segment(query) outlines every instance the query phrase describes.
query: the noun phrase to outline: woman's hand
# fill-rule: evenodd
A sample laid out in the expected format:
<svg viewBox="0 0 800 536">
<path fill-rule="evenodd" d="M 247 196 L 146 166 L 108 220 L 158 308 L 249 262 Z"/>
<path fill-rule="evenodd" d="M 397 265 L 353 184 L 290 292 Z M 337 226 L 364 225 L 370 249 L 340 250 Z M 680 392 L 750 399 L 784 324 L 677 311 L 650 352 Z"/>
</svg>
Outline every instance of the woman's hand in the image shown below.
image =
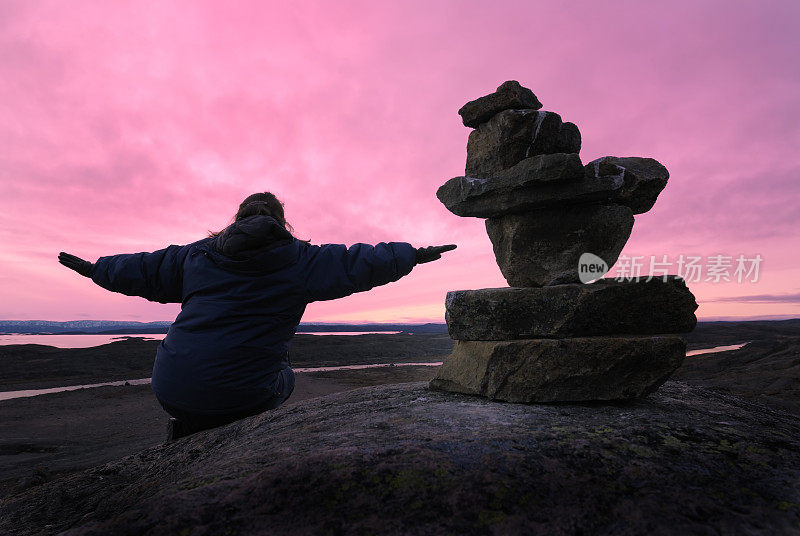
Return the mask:
<svg viewBox="0 0 800 536">
<path fill-rule="evenodd" d="M 437 246 L 421 247 L 416 250 L 416 264 L 419 264 L 433 261 L 441 258 L 441 253 L 455 249 L 457 247 L 454 243 L 449 245 Z"/>
<path fill-rule="evenodd" d="M 58 259 L 61 264 L 69 268 L 86 277 L 91 277 L 92 267 L 93 269 L 93 263 L 82 259 L 78 257 L 64 252 L 60 252 Z"/>
</svg>

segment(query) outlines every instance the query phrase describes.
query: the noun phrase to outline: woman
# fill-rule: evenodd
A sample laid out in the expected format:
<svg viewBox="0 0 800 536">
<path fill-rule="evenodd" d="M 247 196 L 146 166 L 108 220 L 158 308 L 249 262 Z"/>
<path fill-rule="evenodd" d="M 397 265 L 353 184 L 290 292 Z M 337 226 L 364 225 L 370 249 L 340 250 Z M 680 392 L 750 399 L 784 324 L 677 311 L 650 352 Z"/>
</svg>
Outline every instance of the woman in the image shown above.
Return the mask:
<svg viewBox="0 0 800 536">
<path fill-rule="evenodd" d="M 221 232 L 185 246 L 175 245 L 150 253 L 123 254 L 101 257 L 94 264 L 62 251 L 58 261 L 108 290 L 163 303 L 181 303 L 181 311 L 157 349 L 151 386 L 162 407 L 172 416 L 170 434 L 173 438 L 220 425 L 278 407 L 292 394 L 295 378 L 288 359 L 288 348 L 308 302 L 336 299 L 394 281 L 409 273 L 414 265 L 439 259 L 442 252 L 454 249 L 455 245 L 414 249 L 409 243 L 357 244 L 349 248 L 334 243 L 318 246 L 294 238 L 284 216 L 283 205 L 272 193 L 267 192 L 250 195 L 240 205 L 232 224 Z"/>
</svg>

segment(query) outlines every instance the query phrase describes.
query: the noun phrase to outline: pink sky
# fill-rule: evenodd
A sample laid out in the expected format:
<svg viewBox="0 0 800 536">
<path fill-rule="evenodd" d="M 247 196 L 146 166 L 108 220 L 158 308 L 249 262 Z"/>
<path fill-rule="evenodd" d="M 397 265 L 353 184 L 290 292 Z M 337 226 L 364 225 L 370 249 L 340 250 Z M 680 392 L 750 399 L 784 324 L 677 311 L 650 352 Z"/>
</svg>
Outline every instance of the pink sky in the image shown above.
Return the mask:
<svg viewBox="0 0 800 536">
<path fill-rule="evenodd" d="M 420 266 L 399 282 L 341 300 L 309 305 L 304 321 L 442 321 L 446 290 L 505 286 L 480 219 L 454 217 L 436 200 L 435 189 L 449 178 L 463 174 L 468 131 L 456 113 L 461 104 L 490 92 L 504 80 L 515 79 L 533 90 L 545 106 L 582 129 L 584 163 L 604 155 L 654 157 L 668 167 L 672 178 L 651 212 L 638 216 L 624 255 L 762 255 L 758 282 L 692 283 L 701 318 L 800 316 L 800 74 L 798 66 L 800 4 L 796 2 L 559 2 L 251 2 L 42 2 L 5 0 L 0 11 L 0 319 L 65 319 L 172 320 L 180 308 L 110 293 L 57 264 L 61 249 L 91 260 L 103 255 L 153 250 L 194 241 L 228 224 L 240 200 L 251 192 L 270 190 L 285 201 L 287 218 L 301 237 L 319 243 L 407 241 L 417 245 L 457 242 L 459 249 L 437 262 Z"/>
</svg>

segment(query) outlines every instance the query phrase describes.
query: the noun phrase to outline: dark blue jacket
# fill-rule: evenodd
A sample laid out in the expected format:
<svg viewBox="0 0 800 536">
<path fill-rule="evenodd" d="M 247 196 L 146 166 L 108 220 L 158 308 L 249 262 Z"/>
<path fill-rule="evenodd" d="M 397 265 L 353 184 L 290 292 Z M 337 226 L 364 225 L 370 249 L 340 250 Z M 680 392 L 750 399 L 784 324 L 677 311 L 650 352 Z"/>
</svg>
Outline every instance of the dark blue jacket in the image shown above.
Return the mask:
<svg viewBox="0 0 800 536">
<path fill-rule="evenodd" d="M 409 273 L 415 264 L 415 249 L 408 243 L 355 244 L 351 247 L 335 244 L 316 246 L 295 239 L 271 217 L 251 216 L 234 223 L 218 236 L 182 246 L 175 245 L 150 253 L 126 254 L 102 257 L 94 264 L 92 281 L 109 290 L 162 303 L 182 303 L 181 310 L 158 349 L 153 370 L 152 387 L 157 397 L 167 403 L 183 410 L 211 414 L 238 411 L 265 399 L 280 370 L 288 366 L 288 349 L 307 304 L 314 301 L 335 299 L 394 281 Z"/>
</svg>

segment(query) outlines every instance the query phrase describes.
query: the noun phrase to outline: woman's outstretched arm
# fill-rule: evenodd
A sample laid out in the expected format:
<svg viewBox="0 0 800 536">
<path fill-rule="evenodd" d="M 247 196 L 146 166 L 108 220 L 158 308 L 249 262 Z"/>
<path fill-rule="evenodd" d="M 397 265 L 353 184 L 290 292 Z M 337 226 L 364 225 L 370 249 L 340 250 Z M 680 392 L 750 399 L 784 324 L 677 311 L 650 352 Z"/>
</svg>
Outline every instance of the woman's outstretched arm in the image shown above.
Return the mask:
<svg viewBox="0 0 800 536">
<path fill-rule="evenodd" d="M 180 303 L 182 299 L 182 266 L 186 253 L 186 246 L 173 245 L 151 253 L 147 252 L 100 257 L 94 264 L 64 252 L 59 255 L 59 263 L 91 279 L 100 286 L 108 290 L 131 296 L 136 296 L 162 303 Z"/>
<path fill-rule="evenodd" d="M 408 274 L 416 264 L 427 262 L 440 258 L 442 252 L 455 249 L 455 245 L 424 248 L 417 249 L 405 242 L 383 242 L 374 246 L 367 244 L 355 244 L 349 248 L 340 244 L 329 244 L 309 247 L 306 253 L 308 257 L 305 275 L 306 288 L 309 296 L 309 301 L 316 301 L 336 299 L 395 281 Z"/>
</svg>

